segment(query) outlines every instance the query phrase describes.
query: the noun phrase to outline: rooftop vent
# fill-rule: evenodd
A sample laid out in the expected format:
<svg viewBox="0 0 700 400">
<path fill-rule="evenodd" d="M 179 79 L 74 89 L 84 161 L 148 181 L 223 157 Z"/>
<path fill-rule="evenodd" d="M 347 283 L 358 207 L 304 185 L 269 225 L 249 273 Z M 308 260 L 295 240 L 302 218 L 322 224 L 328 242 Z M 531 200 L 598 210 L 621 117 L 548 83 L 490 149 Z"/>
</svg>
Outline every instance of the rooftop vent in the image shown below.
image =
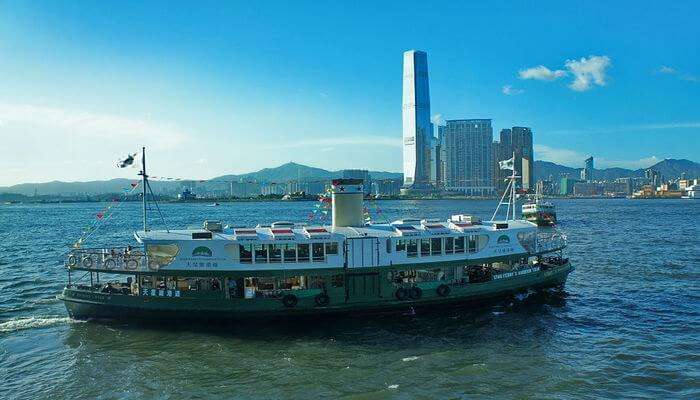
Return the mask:
<svg viewBox="0 0 700 400">
<path fill-rule="evenodd" d="M 205 220 L 203 224 L 203 229 L 204 229 L 211 232 L 222 232 L 223 228 L 222 223 L 220 220 Z"/>
</svg>

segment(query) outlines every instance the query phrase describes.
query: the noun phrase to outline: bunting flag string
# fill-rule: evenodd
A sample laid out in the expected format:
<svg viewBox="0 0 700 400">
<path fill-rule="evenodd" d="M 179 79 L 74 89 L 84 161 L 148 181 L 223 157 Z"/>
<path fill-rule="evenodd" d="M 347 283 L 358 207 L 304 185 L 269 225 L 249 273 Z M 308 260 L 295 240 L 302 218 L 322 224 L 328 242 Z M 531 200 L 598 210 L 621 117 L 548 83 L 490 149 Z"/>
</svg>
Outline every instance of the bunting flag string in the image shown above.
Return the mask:
<svg viewBox="0 0 700 400">
<path fill-rule="evenodd" d="M 81 247 L 88 238 L 100 227 L 101 223 L 104 223 L 111 218 L 114 213 L 124 202 L 117 198 L 114 198 L 109 204 L 95 214 L 95 217 L 89 226 L 84 227 L 78 240 L 74 243 L 73 247 L 77 249 Z M 137 181 L 130 184 L 130 188 L 123 188 L 122 193 L 123 191 L 124 200 L 136 190 L 140 185 L 142 183 Z"/>
</svg>

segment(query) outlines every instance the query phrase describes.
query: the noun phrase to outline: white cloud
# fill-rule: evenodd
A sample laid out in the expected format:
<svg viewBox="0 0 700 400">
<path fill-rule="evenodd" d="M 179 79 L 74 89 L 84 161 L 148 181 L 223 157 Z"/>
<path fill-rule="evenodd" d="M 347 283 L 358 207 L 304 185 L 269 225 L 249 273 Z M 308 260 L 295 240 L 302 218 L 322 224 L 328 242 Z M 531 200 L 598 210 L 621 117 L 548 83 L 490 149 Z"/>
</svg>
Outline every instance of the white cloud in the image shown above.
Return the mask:
<svg viewBox="0 0 700 400">
<path fill-rule="evenodd" d="M 502 88 L 502 93 L 509 96 L 513 96 L 521 94 L 525 91 L 524 90 L 512 87 L 511 85 L 504 85 Z"/>
<path fill-rule="evenodd" d="M 671 75 L 675 76 L 679 79 L 690 82 L 696 82 L 694 83 L 700 82 L 700 77 L 688 73 L 682 72 L 675 68 L 663 65 L 653 72 L 656 74 L 660 74 Z"/>
<path fill-rule="evenodd" d="M 52 135 L 60 134 L 66 135 L 68 140 L 75 139 L 76 134 L 85 138 L 110 139 L 122 142 L 132 142 L 137 146 L 146 142 L 153 143 L 162 148 L 170 148 L 188 140 L 189 136 L 170 125 L 109 114 L 96 113 L 78 110 L 70 110 L 43 106 L 6 104 L 0 103 L 0 120 L 4 121 L 3 129 L 16 125 L 17 126 L 37 128 L 41 129 Z"/>
<path fill-rule="evenodd" d="M 431 118 L 431 122 L 435 125 L 444 125 L 445 121 L 442 115 L 443 114 L 434 114 Z"/>
<path fill-rule="evenodd" d="M 580 153 L 573 150 L 561 148 L 555 148 L 544 145 L 534 144 L 535 159 L 549 161 L 562 165 L 578 168 L 582 167 L 585 159 L 589 157 L 590 155 Z M 657 163 L 661 160 L 655 156 L 651 156 L 633 160 L 613 160 L 602 157 L 594 157 L 595 163 L 595 167 L 599 169 L 604 168 L 618 167 L 630 169 L 635 169 L 646 168 Z"/>
<path fill-rule="evenodd" d="M 206 164 L 209 161 L 205 158 L 201 158 L 197 160 L 196 159 L 195 164 L 202 165 Z"/>
<path fill-rule="evenodd" d="M 606 69 L 611 66 L 610 58 L 606 56 L 592 56 L 587 58 L 583 57 L 578 60 L 567 60 L 565 64 L 566 68 L 574 75 L 574 81 L 569 84 L 570 88 L 576 91 L 585 91 L 590 89 L 592 85 L 605 86 L 607 82 Z"/>
<path fill-rule="evenodd" d="M 519 71 L 519 77 L 522 79 L 529 79 L 551 81 L 565 76 L 567 71 L 559 70 L 552 70 L 542 65 L 538 65 L 540 66 L 525 69 Z"/>
<path fill-rule="evenodd" d="M 656 73 L 665 74 L 676 74 L 677 72 L 678 71 L 674 68 L 668 66 L 662 65 L 659 69 L 655 71 Z"/>
<path fill-rule="evenodd" d="M 571 74 L 575 79 L 567 86 L 576 91 L 585 91 L 591 89 L 594 85 L 605 86 L 607 82 L 606 70 L 610 67 L 611 63 L 609 56 L 598 56 L 592 55 L 587 58 L 583 57 L 577 60 L 567 60 L 565 63 L 566 70 L 552 70 L 545 66 L 541 65 L 521 70 L 518 73 L 520 78 L 525 80 L 530 79 L 544 81 L 553 81 Z M 506 95 L 506 88 L 504 85 L 503 91 Z"/>
<path fill-rule="evenodd" d="M 534 156 L 536 160 L 544 160 L 553 162 L 561 165 L 572 166 L 580 166 L 587 157 L 586 156 L 573 150 L 557 148 L 553 148 L 545 145 L 535 144 L 533 147 L 535 154 Z"/>
</svg>

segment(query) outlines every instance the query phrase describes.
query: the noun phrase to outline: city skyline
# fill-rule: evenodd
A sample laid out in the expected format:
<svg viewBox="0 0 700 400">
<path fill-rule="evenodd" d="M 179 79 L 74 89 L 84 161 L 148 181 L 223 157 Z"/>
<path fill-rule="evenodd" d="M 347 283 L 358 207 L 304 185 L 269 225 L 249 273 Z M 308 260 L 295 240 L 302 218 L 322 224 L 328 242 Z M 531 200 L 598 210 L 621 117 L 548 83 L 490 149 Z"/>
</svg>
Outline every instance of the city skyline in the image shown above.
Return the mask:
<svg viewBox="0 0 700 400">
<path fill-rule="evenodd" d="M 133 172 L 114 169 L 117 159 L 146 144 L 150 163 L 156 173 L 203 179 L 228 173 L 241 173 L 291 161 L 333 169 L 363 168 L 398 172 L 402 170 L 401 53 L 414 47 L 430 54 L 431 119 L 435 123 L 450 119 L 492 119 L 494 134 L 507 127 L 526 126 L 536 133 L 533 158 L 581 168 L 586 158 L 593 154 L 598 167 L 644 168 L 667 157 L 697 160 L 700 126 L 698 99 L 700 60 L 694 49 L 700 33 L 692 18 L 699 11 L 692 1 L 673 11 L 653 4 L 642 9 L 623 3 L 611 5 L 605 12 L 555 3 L 538 7 L 519 5 L 408 4 L 403 7 L 318 5 L 311 2 L 224 5 L 193 10 L 167 4 L 36 4 L 8 1 L 0 14 L 0 85 L 0 135 L 4 149 L 0 163 L 0 186 L 29 182 L 98 180 L 129 176 Z M 659 17 L 676 21 L 652 36 L 642 35 Z M 472 15 L 469 26 L 455 25 L 463 15 Z M 362 29 L 351 23 L 361 17 L 367 19 Z"/>
</svg>

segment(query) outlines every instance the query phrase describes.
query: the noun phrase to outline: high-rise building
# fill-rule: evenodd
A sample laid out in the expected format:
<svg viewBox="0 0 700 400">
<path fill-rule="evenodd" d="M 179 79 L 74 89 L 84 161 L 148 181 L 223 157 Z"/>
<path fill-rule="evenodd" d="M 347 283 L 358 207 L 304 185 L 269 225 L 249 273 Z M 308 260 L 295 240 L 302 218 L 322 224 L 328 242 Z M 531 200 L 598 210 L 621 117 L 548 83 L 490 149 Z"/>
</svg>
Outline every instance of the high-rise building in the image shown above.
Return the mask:
<svg viewBox="0 0 700 400">
<path fill-rule="evenodd" d="M 502 193 L 506 188 L 507 184 L 506 177 L 511 175 L 511 170 L 502 170 L 499 165 L 499 162 L 513 157 L 513 148 L 511 140 L 511 129 L 501 129 L 499 137 L 499 141 L 494 141 L 492 144 L 492 164 L 493 170 L 492 174 L 493 178 L 493 184 L 498 193 Z"/>
<path fill-rule="evenodd" d="M 516 173 L 520 177 L 520 187 L 525 190 L 529 190 L 534 189 L 533 170 L 534 155 L 533 150 L 533 137 L 531 129 L 527 127 L 511 127 L 511 141 L 515 158 L 514 162 Z"/>
<path fill-rule="evenodd" d="M 493 143 L 493 167 L 494 185 L 499 192 L 505 189 L 506 185 L 505 178 L 512 173 L 508 170 L 500 170 L 498 162 L 515 157 L 514 162 L 515 172 L 518 177 L 517 184 L 519 188 L 530 191 L 534 189 L 534 177 L 533 164 L 534 160 L 533 143 L 533 138 L 531 129 L 526 127 L 513 127 L 510 129 L 501 129 L 500 134 L 499 141 Z"/>
<path fill-rule="evenodd" d="M 403 69 L 403 103 L 402 107 L 403 125 L 403 159 L 404 187 L 408 189 L 425 190 L 430 188 L 430 153 L 433 134 L 431 127 L 427 54 L 422 51 L 411 50 L 404 52 Z"/>
<path fill-rule="evenodd" d="M 594 165 L 594 160 L 592 156 L 585 160 L 584 168 L 581 170 L 581 174 L 580 176 L 581 180 L 586 181 L 590 181 L 594 179 L 593 177 Z"/>
<path fill-rule="evenodd" d="M 463 119 L 461 120 L 448 120 L 443 130 L 445 145 L 445 190 L 462 192 L 466 195 L 483 196 L 492 195 L 494 190 L 492 177 L 493 173 L 492 161 L 492 128 L 490 119 Z"/>
<path fill-rule="evenodd" d="M 370 175 L 368 170 L 360 169 L 346 169 L 342 171 L 342 178 L 347 179 L 361 179 L 363 182 L 363 190 L 365 195 L 371 194 L 371 180 Z"/>
</svg>

